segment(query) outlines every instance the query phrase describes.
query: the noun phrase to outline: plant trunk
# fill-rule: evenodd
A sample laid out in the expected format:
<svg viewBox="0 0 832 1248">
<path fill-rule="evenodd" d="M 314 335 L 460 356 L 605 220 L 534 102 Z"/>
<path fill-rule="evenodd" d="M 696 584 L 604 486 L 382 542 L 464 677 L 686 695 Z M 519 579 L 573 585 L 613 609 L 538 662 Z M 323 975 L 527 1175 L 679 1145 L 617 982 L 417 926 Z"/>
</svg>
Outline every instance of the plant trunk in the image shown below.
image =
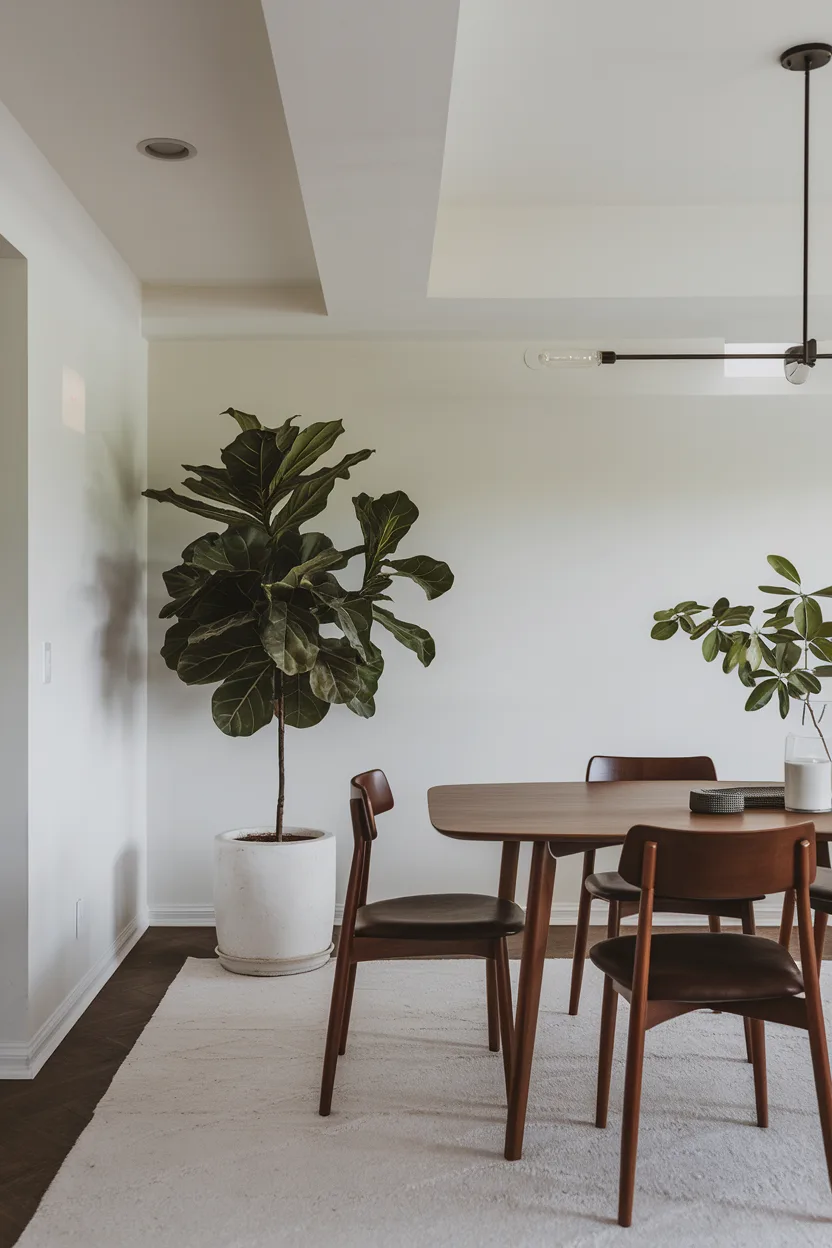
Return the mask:
<svg viewBox="0 0 832 1248">
<path fill-rule="evenodd" d="M 275 673 L 275 706 L 278 723 L 278 762 L 279 780 L 275 827 L 276 840 L 280 843 L 283 839 L 283 826 L 285 787 L 285 709 L 283 683 L 281 674 L 276 668 Z"/>
<path fill-rule="evenodd" d="M 806 706 L 809 711 L 812 722 L 822 743 L 828 759 L 832 762 L 832 757 L 824 735 L 815 716 L 814 711 L 807 694 L 806 702 Z"/>
</svg>

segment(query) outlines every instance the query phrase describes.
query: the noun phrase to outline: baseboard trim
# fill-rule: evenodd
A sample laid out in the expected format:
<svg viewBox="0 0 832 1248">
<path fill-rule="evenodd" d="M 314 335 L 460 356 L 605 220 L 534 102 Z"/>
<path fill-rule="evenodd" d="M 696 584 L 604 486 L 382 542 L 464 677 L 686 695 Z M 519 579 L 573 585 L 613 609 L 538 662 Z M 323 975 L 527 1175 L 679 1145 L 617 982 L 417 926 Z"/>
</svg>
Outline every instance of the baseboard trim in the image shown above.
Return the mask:
<svg viewBox="0 0 832 1248">
<path fill-rule="evenodd" d="M 188 905 L 158 905 L 149 911 L 149 926 L 213 926 L 215 921 L 213 908 L 209 905 Z M 755 915 L 759 926 L 779 926 L 783 901 L 767 901 L 755 904 Z M 550 922 L 552 926 L 573 926 L 577 920 L 577 902 L 555 902 L 552 907 Z M 679 915 L 666 917 L 667 926 L 702 926 L 702 917 L 695 915 Z M 602 903 L 593 904 L 591 923 L 596 926 L 607 925 L 607 907 Z M 335 910 L 335 923 L 340 924 L 343 917 L 343 904 L 338 903 Z M 662 916 L 656 916 L 656 925 L 660 926 L 665 921 Z M 723 922 L 729 926 L 740 921 L 727 919 Z M 637 920 L 634 916 L 623 921 L 634 924 Z"/>
<path fill-rule="evenodd" d="M 148 925 L 152 927 L 162 927 L 166 926 L 177 927 L 211 927 L 215 925 L 215 916 L 213 907 L 208 905 L 179 904 L 181 905 L 160 905 L 151 908 L 148 913 Z M 340 924 L 343 917 L 343 904 L 339 903 L 335 908 L 335 924 Z"/>
<path fill-rule="evenodd" d="M 12 1044 L 0 1045 L 0 1079 L 19 1080 L 34 1078 L 148 927 L 145 914 L 133 918 L 121 931 L 111 947 L 89 970 L 40 1027 L 28 1044 Z"/>
</svg>

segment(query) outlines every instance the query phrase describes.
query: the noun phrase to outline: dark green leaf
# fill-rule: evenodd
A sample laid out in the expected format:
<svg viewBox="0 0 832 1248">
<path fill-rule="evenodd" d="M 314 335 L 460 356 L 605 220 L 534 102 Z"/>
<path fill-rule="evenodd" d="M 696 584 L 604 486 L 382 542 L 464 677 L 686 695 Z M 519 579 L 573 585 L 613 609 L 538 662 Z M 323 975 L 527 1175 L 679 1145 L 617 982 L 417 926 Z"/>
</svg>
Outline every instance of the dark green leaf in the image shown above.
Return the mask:
<svg viewBox="0 0 832 1248">
<path fill-rule="evenodd" d="M 803 683 L 806 687 L 809 693 L 819 694 L 822 690 L 822 686 L 815 673 L 806 669 L 801 669 L 792 675 L 799 675 Z"/>
<path fill-rule="evenodd" d="M 259 657 L 227 678 L 214 692 L 212 699 L 212 710 L 214 721 L 223 732 L 231 736 L 249 736 L 272 721 L 274 710 L 274 666 L 261 649 Z"/>
<path fill-rule="evenodd" d="M 201 623 L 212 622 L 240 612 L 248 611 L 261 596 L 259 574 L 255 572 L 237 573 L 219 572 L 210 576 L 204 588 L 179 609 L 180 617 L 196 618 Z"/>
<path fill-rule="evenodd" d="M 809 649 L 815 656 L 823 660 L 832 662 L 832 640 L 827 638 L 818 636 L 810 644 Z"/>
<path fill-rule="evenodd" d="M 717 629 L 718 643 L 719 652 L 726 653 L 730 650 L 732 639 L 732 635 L 724 632 Z"/>
<path fill-rule="evenodd" d="M 651 631 L 651 638 L 658 640 L 666 640 L 673 636 L 678 630 L 678 622 L 674 620 L 666 620 L 655 623 Z"/>
<path fill-rule="evenodd" d="M 230 407 L 221 413 L 229 415 L 235 420 L 243 431 L 250 430 L 256 430 L 261 428 L 261 424 L 258 418 L 254 415 Z"/>
<path fill-rule="evenodd" d="M 703 635 L 714 625 L 715 621 L 714 617 L 712 616 L 696 625 L 690 635 L 690 640 L 696 640 Z"/>
<path fill-rule="evenodd" d="M 791 592 L 789 588 L 781 586 L 761 585 L 757 588 L 762 592 L 767 594 L 786 595 L 788 596 Z"/>
<path fill-rule="evenodd" d="M 674 610 L 662 610 L 654 613 L 653 617 L 655 621 L 666 621 L 671 619 L 674 614 Z"/>
<path fill-rule="evenodd" d="M 787 615 L 792 602 L 795 601 L 793 597 L 783 601 L 775 606 L 764 610 L 764 614 L 775 616 L 783 615 Z"/>
<path fill-rule="evenodd" d="M 370 660 L 370 634 L 372 622 L 372 608 L 369 602 L 357 599 L 350 599 L 345 601 L 334 601 L 333 606 L 335 617 L 347 640 L 364 660 Z"/>
<path fill-rule="evenodd" d="M 210 578 L 204 570 L 198 569 L 189 564 L 182 564 L 163 573 L 163 578 L 167 591 L 173 601 L 165 606 L 160 614 L 163 619 L 179 613 L 179 607 L 184 607 L 196 594 L 206 586 Z"/>
<path fill-rule="evenodd" d="M 812 592 L 812 597 L 832 597 L 832 585 L 824 588 Z"/>
<path fill-rule="evenodd" d="M 790 701 L 788 687 L 784 682 L 779 682 L 778 687 L 779 711 L 782 719 L 787 718 L 790 708 Z"/>
<path fill-rule="evenodd" d="M 348 478 L 352 467 L 366 459 L 374 452 L 370 450 L 363 450 L 347 456 L 332 468 L 324 469 L 303 480 L 292 492 L 287 502 L 274 519 L 271 526 L 272 532 L 279 533 L 290 527 L 297 527 L 323 510 L 336 480 Z M 279 486 L 275 493 L 279 495 Z"/>
<path fill-rule="evenodd" d="M 680 614 L 684 614 L 692 612 L 698 612 L 708 609 L 694 600 L 686 600 L 676 605 L 674 609 L 675 613 Z"/>
<path fill-rule="evenodd" d="M 265 564 L 268 538 L 266 531 L 258 526 L 251 525 L 233 529 L 219 535 L 210 535 L 193 543 L 192 561 L 194 565 L 209 572 L 222 571 L 245 571 L 261 569 Z"/>
<path fill-rule="evenodd" d="M 738 675 L 741 682 L 744 686 L 753 688 L 755 684 L 755 679 L 754 674 L 750 666 L 747 662 L 740 662 L 738 669 Z"/>
<path fill-rule="evenodd" d="M 723 672 L 728 673 L 734 669 L 739 663 L 746 649 L 747 635 L 738 633 L 732 639 L 729 649 L 726 653 L 723 663 Z M 750 656 L 748 661 L 751 662 Z"/>
<path fill-rule="evenodd" d="M 795 567 L 789 560 L 782 556 L 776 555 L 769 555 L 766 560 L 772 568 L 781 576 L 798 585 L 800 584 L 800 577 Z"/>
<path fill-rule="evenodd" d="M 817 636 L 832 637 L 832 621 L 824 621 L 817 630 Z"/>
<path fill-rule="evenodd" d="M 435 656 L 435 642 L 427 631 L 414 624 L 399 620 L 388 611 L 375 605 L 373 609 L 374 618 L 392 633 L 397 640 L 415 653 L 424 666 L 428 666 Z"/>
<path fill-rule="evenodd" d="M 775 678 L 768 678 L 757 684 L 745 703 L 745 711 L 754 711 L 760 709 L 770 701 L 776 688 L 778 688 L 780 682 Z"/>
<path fill-rule="evenodd" d="M 729 606 L 729 600 L 723 596 L 722 598 L 718 599 L 712 608 L 712 614 L 718 621 Z"/>
<path fill-rule="evenodd" d="M 179 508 L 228 525 L 251 525 L 251 517 L 235 510 L 224 510 L 204 502 L 181 495 L 170 489 L 162 490 L 148 489 L 142 492 L 144 496 L 158 501 L 171 503 Z"/>
<path fill-rule="evenodd" d="M 235 486 L 240 489 L 265 513 L 272 480 L 281 463 L 281 454 L 277 447 L 273 430 L 250 429 L 243 432 L 228 446 L 222 450 L 221 457 Z"/>
<path fill-rule="evenodd" d="M 792 629 L 779 629 L 775 632 L 765 634 L 769 639 L 777 642 L 800 641 L 800 635 Z"/>
<path fill-rule="evenodd" d="M 300 729 L 316 726 L 323 719 L 330 709 L 330 703 L 317 698 L 311 691 L 309 674 L 303 674 L 296 677 L 283 677 L 284 715 L 287 726 Z"/>
<path fill-rule="evenodd" d="M 313 694 L 324 701 L 332 703 L 347 703 L 359 694 L 360 682 L 356 653 L 348 643 L 340 639 L 322 638 L 316 662 L 310 673 L 310 687 Z"/>
<path fill-rule="evenodd" d="M 691 635 L 694 627 L 693 622 L 689 616 L 681 615 L 679 618 L 679 625 L 686 634 Z"/>
<path fill-rule="evenodd" d="M 795 671 L 790 674 L 787 680 L 788 689 L 791 695 L 797 698 L 805 697 L 809 687 L 804 683 L 800 672 Z"/>
<path fill-rule="evenodd" d="M 832 676 L 832 665 L 823 664 L 825 665 L 819 665 L 814 668 L 815 675 L 826 678 Z"/>
<path fill-rule="evenodd" d="M 353 498 L 354 508 L 361 527 L 366 547 L 366 571 L 368 576 L 374 572 L 380 562 L 392 553 L 420 515 L 417 507 L 403 491 L 397 491 L 374 499 L 364 493 Z"/>
<path fill-rule="evenodd" d="M 768 630 L 779 630 L 788 627 L 793 621 L 793 617 L 788 615 L 773 615 L 771 619 L 767 621 L 763 624 L 763 629 Z"/>
<path fill-rule="evenodd" d="M 780 643 L 775 647 L 775 658 L 777 669 L 780 673 L 785 673 L 791 671 L 801 659 L 801 647 L 794 642 L 790 642 Z"/>
<path fill-rule="evenodd" d="M 275 441 L 278 449 L 284 456 L 289 450 L 298 436 L 299 436 L 300 430 L 294 426 L 292 422 L 300 418 L 298 415 L 290 417 L 279 426 L 275 431 Z"/>
<path fill-rule="evenodd" d="M 237 613 L 210 622 L 200 623 L 196 620 L 185 620 L 184 623 L 194 626 L 190 639 L 194 643 L 216 636 L 231 629 L 237 628 L 247 624 L 253 624 L 257 622 L 257 614 L 252 610 L 237 612 Z"/>
<path fill-rule="evenodd" d="M 311 612 L 293 602 L 271 598 L 268 615 L 260 630 L 260 637 L 263 647 L 280 671 L 290 677 L 309 671 L 315 663 L 318 655 L 320 642 L 317 621 Z"/>
<path fill-rule="evenodd" d="M 753 613 L 753 607 L 738 606 L 731 608 L 721 616 L 719 622 L 720 628 L 728 628 L 743 624 L 748 623 Z"/>
<path fill-rule="evenodd" d="M 160 652 L 168 668 L 175 671 L 180 656 L 186 647 L 190 637 L 196 626 L 196 622 L 191 620 L 184 620 L 176 622 L 167 629 L 165 636 L 165 640 Z"/>
<path fill-rule="evenodd" d="M 186 464 L 182 466 L 187 471 L 197 473 L 198 477 L 187 477 L 182 484 L 195 494 L 207 499 L 240 509 L 251 515 L 251 520 L 260 522 L 260 511 L 254 498 L 235 487 L 226 469 L 215 469 L 207 465 L 195 466 Z"/>
<path fill-rule="evenodd" d="M 795 627 L 801 637 L 810 639 L 814 637 L 822 621 L 822 614 L 819 606 L 813 599 L 801 599 L 795 607 L 794 616 Z"/>
<path fill-rule="evenodd" d="M 303 429 L 297 431 L 291 447 L 285 454 L 270 483 L 273 488 L 290 479 L 296 477 L 330 449 L 334 443 L 344 432 L 342 420 L 328 422 L 316 422 Z"/>
<path fill-rule="evenodd" d="M 393 575 L 409 578 L 423 589 L 428 599 L 434 599 L 448 591 L 454 583 L 454 576 L 447 563 L 423 555 L 397 560 L 383 560 L 386 567 L 394 570 Z"/>
<path fill-rule="evenodd" d="M 317 482 L 348 478 L 353 467 L 369 458 L 374 452 L 371 448 L 347 454 L 336 464 L 330 467 L 326 467 L 309 474 L 283 479 L 273 487 L 269 502 L 271 507 L 275 505 L 288 494 L 302 485 L 313 485 Z"/>
<path fill-rule="evenodd" d="M 716 657 L 720 649 L 719 642 L 719 630 L 714 630 L 705 637 L 702 644 L 702 652 L 704 657 L 707 662 L 713 661 Z"/>
<path fill-rule="evenodd" d="M 191 641 L 181 654 L 177 667 L 178 676 L 187 684 L 204 684 L 223 680 L 255 662 L 265 658 L 256 626 L 247 624 L 195 641 Z"/>
<path fill-rule="evenodd" d="M 360 684 L 359 693 L 346 704 L 351 711 L 360 717 L 369 718 L 375 714 L 375 705 L 374 698 L 384 666 L 383 656 L 379 649 L 370 642 L 368 662 L 357 665 Z"/>
</svg>

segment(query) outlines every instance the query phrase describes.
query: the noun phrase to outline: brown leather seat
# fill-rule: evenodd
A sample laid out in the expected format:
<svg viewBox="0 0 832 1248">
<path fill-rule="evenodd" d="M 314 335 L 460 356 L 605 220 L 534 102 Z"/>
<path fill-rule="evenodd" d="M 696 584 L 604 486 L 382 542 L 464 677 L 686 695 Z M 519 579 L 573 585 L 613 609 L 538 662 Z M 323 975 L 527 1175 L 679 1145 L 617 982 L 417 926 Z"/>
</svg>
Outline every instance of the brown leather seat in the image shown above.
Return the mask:
<svg viewBox="0 0 832 1248">
<path fill-rule="evenodd" d="M 640 897 L 640 889 L 626 882 L 617 871 L 596 872 L 585 879 L 585 888 L 590 895 L 600 900 L 632 902 L 638 905 Z"/>
<path fill-rule="evenodd" d="M 696 932 L 688 934 L 661 934 L 651 937 L 648 999 L 681 1002 L 704 1002 L 756 1000 L 798 995 L 805 990 L 801 971 L 787 950 L 777 942 L 759 937 L 736 934 L 709 934 Z M 633 983 L 636 936 L 624 936 L 601 942 L 591 949 L 590 958 L 599 969 L 617 983 L 630 990 Z"/>
<path fill-rule="evenodd" d="M 523 931 L 525 914 L 514 902 L 490 896 L 471 894 L 439 894 L 398 897 L 368 904 L 358 908 L 354 930 L 356 938 L 367 937 L 447 941 L 463 937 L 467 939 L 498 939 Z"/>
<path fill-rule="evenodd" d="M 827 914 L 832 914 L 832 868 L 818 866 L 816 878 L 809 890 L 810 902 L 812 908 Z"/>
<path fill-rule="evenodd" d="M 596 872 L 585 879 L 585 888 L 590 895 L 598 899 L 606 901 L 620 901 L 638 905 L 640 897 L 640 888 L 630 884 L 616 871 Z M 663 898 L 661 907 L 666 911 L 672 911 L 672 899 Z M 760 896 L 746 900 L 759 901 L 764 899 Z"/>
</svg>

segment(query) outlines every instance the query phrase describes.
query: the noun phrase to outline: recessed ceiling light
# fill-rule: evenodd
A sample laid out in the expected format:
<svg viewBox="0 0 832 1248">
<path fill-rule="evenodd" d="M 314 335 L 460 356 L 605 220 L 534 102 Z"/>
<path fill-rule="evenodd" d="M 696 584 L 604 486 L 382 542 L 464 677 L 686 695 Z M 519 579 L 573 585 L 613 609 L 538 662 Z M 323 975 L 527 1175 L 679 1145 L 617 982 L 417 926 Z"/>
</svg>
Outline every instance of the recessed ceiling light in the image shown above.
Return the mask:
<svg viewBox="0 0 832 1248">
<path fill-rule="evenodd" d="M 179 161 L 188 159 L 196 155 L 196 148 L 188 142 L 171 138 L 158 137 L 144 140 L 138 143 L 138 150 L 143 154 L 151 158 L 166 161 Z"/>
</svg>

